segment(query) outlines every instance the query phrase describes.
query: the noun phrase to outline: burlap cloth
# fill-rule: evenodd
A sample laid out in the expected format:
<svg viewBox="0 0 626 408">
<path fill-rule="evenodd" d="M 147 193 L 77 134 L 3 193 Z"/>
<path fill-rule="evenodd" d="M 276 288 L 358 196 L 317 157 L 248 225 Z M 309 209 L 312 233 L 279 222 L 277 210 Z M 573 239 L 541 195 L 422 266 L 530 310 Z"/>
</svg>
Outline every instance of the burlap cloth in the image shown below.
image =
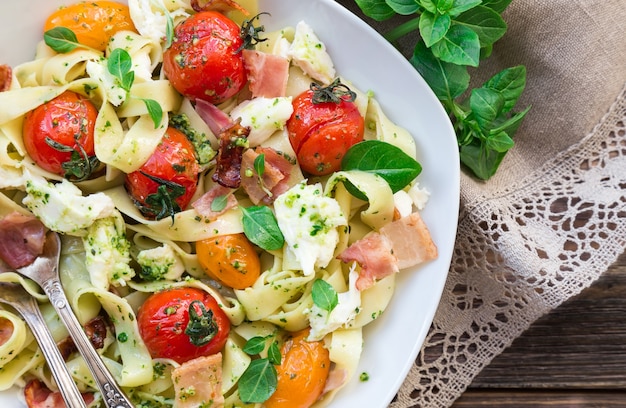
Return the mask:
<svg viewBox="0 0 626 408">
<path fill-rule="evenodd" d="M 456 244 L 448 279 L 430 332 L 421 351 L 391 407 L 448 407 L 459 397 L 479 371 L 537 319 L 594 282 L 623 253 L 626 243 L 626 3 L 622 0 L 514 0 L 503 15 L 509 27 L 506 35 L 495 45 L 493 55 L 471 74 L 478 85 L 505 67 L 521 64 L 527 66 L 527 87 L 518 105 L 519 110 L 531 104 L 532 108 L 515 138 L 516 146 L 505 158 L 496 176 L 486 182 L 477 181 L 465 173 L 461 180 L 461 209 Z M 378 23 L 363 16 L 353 0 L 338 0 L 382 33 L 399 20 Z M 410 54 L 411 40 L 401 43 L 405 55 Z"/>
</svg>

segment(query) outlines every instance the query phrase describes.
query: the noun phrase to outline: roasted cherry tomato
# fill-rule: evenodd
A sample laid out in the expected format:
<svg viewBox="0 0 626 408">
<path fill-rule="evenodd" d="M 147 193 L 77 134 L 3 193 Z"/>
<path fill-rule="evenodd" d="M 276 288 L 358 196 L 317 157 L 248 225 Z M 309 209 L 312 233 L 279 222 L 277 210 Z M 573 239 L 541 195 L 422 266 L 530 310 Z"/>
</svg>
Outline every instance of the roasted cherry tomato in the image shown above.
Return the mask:
<svg viewBox="0 0 626 408">
<path fill-rule="evenodd" d="M 230 329 L 230 321 L 215 299 L 208 293 L 196 288 L 183 287 L 166 290 L 152 294 L 139 309 L 137 319 L 140 334 L 153 358 L 169 358 L 181 364 L 197 357 L 211 355 L 221 351 L 225 345 Z"/>
<path fill-rule="evenodd" d="M 98 112 L 94 105 L 83 96 L 71 91 L 66 91 L 55 98 L 43 104 L 26 114 L 23 125 L 23 137 L 26 151 L 39 167 L 72 180 L 85 180 L 98 168 L 99 164 L 94 151 L 94 131 L 95 123 Z"/>
<path fill-rule="evenodd" d="M 173 217 L 175 213 L 185 209 L 188 205 L 197 188 L 198 176 L 200 168 L 196 158 L 194 146 L 181 131 L 169 127 L 154 152 L 141 168 L 126 175 L 125 184 L 126 189 L 136 205 L 145 217 L 158 220 L 167 217 Z"/>
<path fill-rule="evenodd" d="M 308 329 L 296 333 L 281 346 L 281 364 L 276 366 L 278 378 L 276 391 L 272 395 L 263 405 L 267 408 L 308 408 L 319 398 L 324 389 L 331 365 L 329 354 L 322 341 L 307 341 Z"/>
<path fill-rule="evenodd" d="M 192 100 L 200 99 L 217 104 L 238 93 L 248 81 L 241 51 L 243 41 L 240 35 L 241 28 L 237 24 L 221 13 L 213 11 L 203 11 L 190 17 L 176 27 L 174 40 L 171 46 L 165 52 L 163 58 L 163 68 L 167 77 L 175 89 Z"/>
<path fill-rule="evenodd" d="M 76 36 L 79 43 L 101 51 L 105 50 L 110 38 L 119 31 L 126 30 L 135 31 L 135 27 L 131 18 L 128 6 L 112 1 L 87 1 L 60 8 L 48 17 L 44 26 L 44 32 L 56 27 L 64 27 L 73 31 Z"/>
<path fill-rule="evenodd" d="M 353 101 L 356 95 L 338 80 L 328 87 L 323 88 L 315 85 L 309 90 L 296 97 L 292 102 L 294 110 L 287 124 L 290 142 L 296 153 L 301 168 L 306 172 L 313 175 L 325 175 L 339 170 L 342 158 L 352 145 L 363 140 L 364 128 L 364 120 Z"/>
<path fill-rule="evenodd" d="M 237 234 L 224 235 L 211 238 L 196 242 L 196 251 L 200 265 L 203 267 L 208 276 L 220 282 L 225 285 L 235 289 L 243 289 L 249 287 L 256 281 L 260 274 L 260 264 L 259 257 L 253 246 L 243 233 Z"/>
</svg>

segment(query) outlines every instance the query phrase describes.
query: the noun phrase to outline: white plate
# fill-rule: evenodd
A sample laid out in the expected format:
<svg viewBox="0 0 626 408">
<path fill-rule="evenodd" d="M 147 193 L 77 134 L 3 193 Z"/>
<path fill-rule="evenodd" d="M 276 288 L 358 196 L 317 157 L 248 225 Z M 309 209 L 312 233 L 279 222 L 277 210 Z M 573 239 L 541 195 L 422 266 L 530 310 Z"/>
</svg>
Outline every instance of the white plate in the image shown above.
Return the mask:
<svg viewBox="0 0 626 408">
<path fill-rule="evenodd" d="M 445 112 L 424 81 L 403 57 L 369 26 L 332 0 L 259 0 L 260 10 L 270 12 L 272 18 L 264 17 L 263 22 L 267 31 L 304 20 L 311 26 L 325 43 L 339 73 L 364 90 L 371 89 L 389 117 L 410 131 L 416 140 L 423 171 L 420 177 L 420 185 L 429 189 L 431 198 L 422 214 L 439 249 L 438 259 L 413 270 L 403 271 L 399 278 L 396 294 L 384 315 L 366 329 L 363 355 L 357 374 L 350 384 L 338 394 L 331 407 L 336 408 L 386 408 L 404 380 L 424 340 L 438 304 L 449 266 L 456 233 L 459 197 L 459 162 L 455 135 Z M 70 4 L 73 0 L 3 0 L 0 4 L 0 63 L 15 64 L 32 59 L 35 45 L 41 38 L 43 21 L 60 4 Z M 0 405 L 6 408 L 21 407 L 14 392 L 0 393 Z M 357 375 L 362 372 L 369 373 L 369 382 L 360 382 Z"/>
</svg>

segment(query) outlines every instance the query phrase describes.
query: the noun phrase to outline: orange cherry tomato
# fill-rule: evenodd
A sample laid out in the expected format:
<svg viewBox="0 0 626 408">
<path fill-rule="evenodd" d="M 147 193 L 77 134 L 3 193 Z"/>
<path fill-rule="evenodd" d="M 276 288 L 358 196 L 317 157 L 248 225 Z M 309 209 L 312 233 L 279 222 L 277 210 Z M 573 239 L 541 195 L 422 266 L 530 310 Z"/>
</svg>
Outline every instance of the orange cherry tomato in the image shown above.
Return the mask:
<svg viewBox="0 0 626 408">
<path fill-rule="evenodd" d="M 208 276 L 234 289 L 243 289 L 249 287 L 256 281 L 260 274 L 260 262 L 259 257 L 253 246 L 243 233 L 237 234 L 224 235 L 199 241 L 196 244 L 196 251 L 200 265 L 203 267 Z"/>
<path fill-rule="evenodd" d="M 66 91 L 58 96 L 34 109 L 26 114 L 23 125 L 23 140 L 27 152 L 37 165 L 45 170 L 65 177 L 72 180 L 87 180 L 98 167 L 94 146 L 94 129 L 98 111 L 91 101 L 81 95 L 71 91 Z"/>
<path fill-rule="evenodd" d="M 308 408 L 317 401 L 324 389 L 331 365 L 329 354 L 322 341 L 307 341 L 308 329 L 296 333 L 284 343 L 281 349 L 282 362 L 277 368 L 278 378 L 276 391 L 272 395 L 264 404 L 265 408 Z"/>
<path fill-rule="evenodd" d="M 73 31 L 76 36 L 79 43 L 101 51 L 105 50 L 110 38 L 119 31 L 125 30 L 136 31 L 130 15 L 128 6 L 112 1 L 87 1 L 60 8 L 49 16 L 44 25 L 44 32 L 56 27 L 64 27 Z"/>
</svg>

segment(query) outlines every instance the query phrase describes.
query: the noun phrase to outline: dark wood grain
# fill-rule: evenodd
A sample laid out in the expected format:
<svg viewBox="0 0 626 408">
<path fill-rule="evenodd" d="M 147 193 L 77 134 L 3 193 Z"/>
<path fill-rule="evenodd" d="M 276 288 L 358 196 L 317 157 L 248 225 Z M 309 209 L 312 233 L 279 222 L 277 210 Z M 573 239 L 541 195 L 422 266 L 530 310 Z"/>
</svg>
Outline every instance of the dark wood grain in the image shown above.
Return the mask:
<svg viewBox="0 0 626 408">
<path fill-rule="evenodd" d="M 468 389 L 452 407 L 457 408 L 479 407 L 483 406 L 506 407 L 546 406 L 553 407 L 601 407 L 626 406 L 626 369 L 626 254 L 623 254 L 596 283 L 536 322 L 521 336 L 478 375 Z"/>
</svg>

